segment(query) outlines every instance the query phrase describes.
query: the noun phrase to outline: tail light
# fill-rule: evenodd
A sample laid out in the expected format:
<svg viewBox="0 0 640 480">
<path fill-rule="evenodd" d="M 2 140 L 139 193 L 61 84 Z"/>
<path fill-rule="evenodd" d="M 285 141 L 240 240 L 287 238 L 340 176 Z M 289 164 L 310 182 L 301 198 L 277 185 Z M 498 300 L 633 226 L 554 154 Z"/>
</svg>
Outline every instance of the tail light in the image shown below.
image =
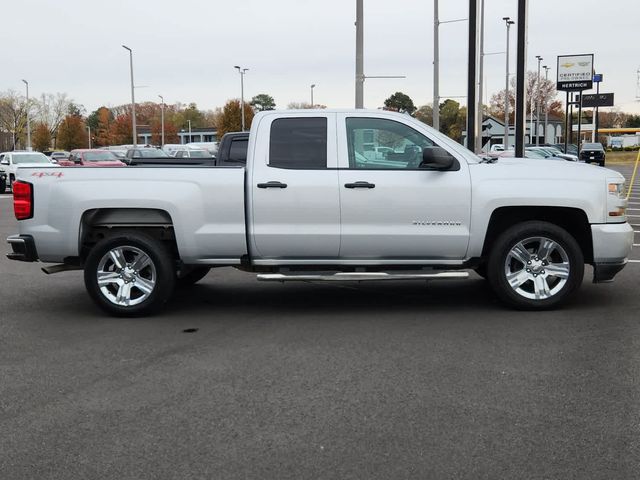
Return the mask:
<svg viewBox="0 0 640 480">
<path fill-rule="evenodd" d="M 20 181 L 14 181 L 12 185 L 14 204 L 14 213 L 17 220 L 23 220 L 33 218 L 33 186 L 31 183 Z"/>
</svg>

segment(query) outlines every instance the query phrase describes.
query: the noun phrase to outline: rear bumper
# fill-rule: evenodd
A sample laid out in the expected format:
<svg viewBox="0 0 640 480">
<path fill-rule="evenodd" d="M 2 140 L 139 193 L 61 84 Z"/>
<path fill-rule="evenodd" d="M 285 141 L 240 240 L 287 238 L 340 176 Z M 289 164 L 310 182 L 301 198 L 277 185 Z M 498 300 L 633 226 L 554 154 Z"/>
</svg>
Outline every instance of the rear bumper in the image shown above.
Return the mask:
<svg viewBox="0 0 640 480">
<path fill-rule="evenodd" d="M 33 237 L 29 235 L 12 235 L 6 239 L 12 249 L 12 252 L 7 254 L 7 257 L 12 260 L 31 262 L 38 261 L 38 256 Z"/>
</svg>

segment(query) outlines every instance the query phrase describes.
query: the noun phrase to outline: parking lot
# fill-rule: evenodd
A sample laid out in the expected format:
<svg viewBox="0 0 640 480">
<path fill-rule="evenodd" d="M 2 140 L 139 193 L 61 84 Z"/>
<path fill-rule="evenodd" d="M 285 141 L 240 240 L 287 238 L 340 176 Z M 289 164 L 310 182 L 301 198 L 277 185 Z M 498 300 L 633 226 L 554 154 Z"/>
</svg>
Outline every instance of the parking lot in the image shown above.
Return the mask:
<svg viewBox="0 0 640 480">
<path fill-rule="evenodd" d="M 630 263 L 611 284 L 593 285 L 589 267 L 582 287 L 565 308 L 548 313 L 518 312 L 503 308 L 480 277 L 460 281 L 341 284 L 304 283 L 280 285 L 256 282 L 254 275 L 226 268 L 213 271 L 198 285 L 178 293 L 159 316 L 139 319 L 109 318 L 97 309 L 85 293 L 81 271 L 45 276 L 37 264 L 23 264 L 0 258 L 0 479 L 69 478 L 217 478 L 224 479 L 381 478 L 490 478 L 637 478 L 640 467 L 640 323 L 640 248 L 637 244 Z M 9 195 L 0 195 L 0 239 L 18 231 Z M 636 180 L 628 214 L 640 245 L 640 178 Z M 614 167 L 630 178 L 632 166 Z"/>
</svg>

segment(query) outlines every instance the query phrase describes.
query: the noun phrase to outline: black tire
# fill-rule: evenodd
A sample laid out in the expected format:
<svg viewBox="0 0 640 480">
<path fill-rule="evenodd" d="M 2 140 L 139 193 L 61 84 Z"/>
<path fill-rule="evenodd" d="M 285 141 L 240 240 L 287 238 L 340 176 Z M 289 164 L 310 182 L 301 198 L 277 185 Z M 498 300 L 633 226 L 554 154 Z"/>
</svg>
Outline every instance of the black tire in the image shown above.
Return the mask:
<svg viewBox="0 0 640 480">
<path fill-rule="evenodd" d="M 6 180 L 4 179 L 2 180 L 0 180 L 0 194 L 5 193 L 6 189 Z"/>
<path fill-rule="evenodd" d="M 174 290 L 176 277 L 174 263 L 168 250 L 163 243 L 144 233 L 133 231 L 122 231 L 97 243 L 91 250 L 85 261 L 84 270 L 84 279 L 86 288 L 93 301 L 106 312 L 114 316 L 127 317 L 147 315 L 157 310 L 169 299 Z M 119 251 L 121 255 L 119 262 L 126 268 L 119 268 L 116 262 L 108 254 L 112 251 Z M 101 287 L 98 282 L 98 274 L 109 277 Z M 116 303 L 119 298 L 123 298 L 122 303 Z M 124 297 L 119 297 L 122 291 Z M 125 299 L 130 296 L 128 303 Z"/>
<path fill-rule="evenodd" d="M 185 267 L 184 272 L 180 271 L 177 273 L 176 284 L 177 287 L 181 288 L 193 285 L 205 277 L 210 271 L 210 267 Z"/>
<path fill-rule="evenodd" d="M 584 258 L 580 247 L 574 238 L 565 230 L 552 223 L 538 221 L 531 221 L 518 224 L 503 232 L 496 240 L 490 253 L 488 264 L 488 279 L 493 290 L 500 299 L 507 304 L 518 309 L 529 310 L 542 310 L 555 308 L 565 301 L 581 284 L 584 273 Z M 507 279 L 508 273 L 512 279 L 514 287 Z"/>
</svg>

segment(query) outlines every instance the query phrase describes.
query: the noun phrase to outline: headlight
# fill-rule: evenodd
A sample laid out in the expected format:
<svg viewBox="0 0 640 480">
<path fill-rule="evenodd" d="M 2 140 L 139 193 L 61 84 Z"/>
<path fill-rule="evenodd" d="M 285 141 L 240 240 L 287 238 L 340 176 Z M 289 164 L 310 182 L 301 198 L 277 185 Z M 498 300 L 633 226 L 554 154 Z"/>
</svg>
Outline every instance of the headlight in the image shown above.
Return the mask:
<svg viewBox="0 0 640 480">
<path fill-rule="evenodd" d="M 608 221 L 617 222 L 625 221 L 627 202 L 625 196 L 624 180 L 619 180 L 615 181 L 609 181 L 608 184 L 607 207 Z"/>
</svg>

